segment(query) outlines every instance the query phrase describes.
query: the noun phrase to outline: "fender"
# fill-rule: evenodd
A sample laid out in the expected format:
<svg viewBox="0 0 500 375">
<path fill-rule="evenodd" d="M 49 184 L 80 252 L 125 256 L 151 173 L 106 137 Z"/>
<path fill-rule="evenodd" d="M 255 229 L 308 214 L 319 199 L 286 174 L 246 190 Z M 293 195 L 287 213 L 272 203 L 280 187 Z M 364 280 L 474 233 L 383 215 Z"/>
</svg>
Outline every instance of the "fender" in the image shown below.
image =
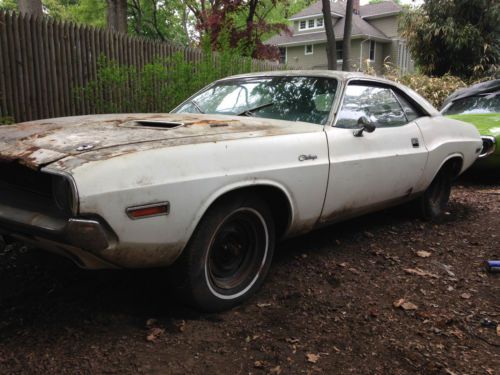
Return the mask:
<svg viewBox="0 0 500 375">
<path fill-rule="evenodd" d="M 462 165 L 459 174 L 460 174 L 464 171 L 464 167 L 463 163 L 464 159 L 464 155 L 461 153 L 456 152 L 448 155 L 441 163 L 439 167 L 432 176 L 430 180 L 426 185 L 425 189 L 427 189 L 434 179 L 439 172 L 446 163 L 453 158 L 460 158 L 462 162 Z"/>
<path fill-rule="evenodd" d="M 229 193 L 243 188 L 267 186 L 277 188 L 286 196 L 290 211 L 290 221 L 287 229 L 284 233 L 288 232 L 296 217 L 294 201 L 291 194 L 285 186 L 273 180 L 261 179 L 254 179 L 250 180 L 242 181 L 223 186 L 211 194 L 205 201 L 198 211 L 193 221 L 187 230 L 190 238 L 198 224 L 207 211 L 213 204 L 216 200 Z"/>
</svg>

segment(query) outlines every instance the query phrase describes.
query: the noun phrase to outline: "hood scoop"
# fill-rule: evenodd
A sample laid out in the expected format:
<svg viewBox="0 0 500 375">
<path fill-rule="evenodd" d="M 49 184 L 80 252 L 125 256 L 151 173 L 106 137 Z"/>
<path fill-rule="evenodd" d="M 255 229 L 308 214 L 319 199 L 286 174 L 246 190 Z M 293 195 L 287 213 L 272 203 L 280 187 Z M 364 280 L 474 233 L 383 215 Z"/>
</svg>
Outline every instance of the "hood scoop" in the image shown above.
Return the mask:
<svg viewBox="0 0 500 375">
<path fill-rule="evenodd" d="M 174 129 L 180 127 L 184 125 L 184 123 L 180 122 L 165 121 L 153 120 L 138 120 L 130 122 L 126 125 L 134 127 L 139 127 L 161 129 Z"/>
</svg>

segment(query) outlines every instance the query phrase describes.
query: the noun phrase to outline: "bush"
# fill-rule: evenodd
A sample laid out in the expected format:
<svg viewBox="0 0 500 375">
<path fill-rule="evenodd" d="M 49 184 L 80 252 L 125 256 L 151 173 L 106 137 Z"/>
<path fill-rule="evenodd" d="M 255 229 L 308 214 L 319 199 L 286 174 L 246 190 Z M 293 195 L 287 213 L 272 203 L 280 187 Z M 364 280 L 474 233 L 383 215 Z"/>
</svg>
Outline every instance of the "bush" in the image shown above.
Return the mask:
<svg viewBox="0 0 500 375">
<path fill-rule="evenodd" d="M 263 67 L 269 69 L 269 64 L 260 64 L 247 57 L 242 57 L 236 49 L 225 48 L 215 55 L 208 46 L 198 60 L 190 60 L 185 52 L 178 52 L 165 59 L 158 59 L 145 65 L 141 70 L 134 66 L 121 65 L 114 61 L 102 55 L 98 61 L 96 79 L 77 89 L 76 94 L 79 99 L 84 99 L 89 102 L 93 112 L 98 113 L 154 112 L 168 112 L 185 99 L 213 81 L 230 75 L 250 72 Z"/>
<path fill-rule="evenodd" d="M 0 126 L 2 125 L 6 125 L 13 124 L 15 121 L 13 117 L 7 116 L 2 116 L 4 117 L 0 117 Z"/>
</svg>

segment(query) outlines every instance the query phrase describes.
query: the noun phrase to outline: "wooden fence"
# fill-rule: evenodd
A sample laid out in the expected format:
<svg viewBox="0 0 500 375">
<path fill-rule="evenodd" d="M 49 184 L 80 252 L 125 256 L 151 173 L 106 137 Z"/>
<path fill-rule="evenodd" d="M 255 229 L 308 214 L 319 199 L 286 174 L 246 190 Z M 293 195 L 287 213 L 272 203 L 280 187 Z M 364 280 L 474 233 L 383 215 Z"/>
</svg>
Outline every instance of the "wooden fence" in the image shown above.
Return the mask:
<svg viewBox="0 0 500 375">
<path fill-rule="evenodd" d="M 0 11 L 0 124 L 8 118 L 18 122 L 54 117 L 95 113 L 96 109 L 88 98 L 75 95 L 76 89 L 85 85 L 96 78 L 99 56 L 104 55 L 120 64 L 134 66 L 139 69 L 158 58 L 166 58 L 181 51 L 189 61 L 199 61 L 204 57 L 201 50 L 158 41 L 111 32 L 105 29 L 95 28 L 64 22 L 56 21 L 48 17 L 37 18 Z M 256 71 L 284 69 L 282 65 L 266 61 L 252 60 L 252 70 Z"/>
</svg>

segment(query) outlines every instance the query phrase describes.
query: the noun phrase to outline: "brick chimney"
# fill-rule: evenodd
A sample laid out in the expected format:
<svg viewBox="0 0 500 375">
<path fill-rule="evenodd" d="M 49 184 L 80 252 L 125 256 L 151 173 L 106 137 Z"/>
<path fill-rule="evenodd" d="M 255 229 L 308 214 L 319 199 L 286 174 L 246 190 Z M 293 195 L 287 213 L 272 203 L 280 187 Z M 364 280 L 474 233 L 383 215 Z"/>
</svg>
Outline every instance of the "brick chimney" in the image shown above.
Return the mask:
<svg viewBox="0 0 500 375">
<path fill-rule="evenodd" d="M 353 12 L 354 14 L 358 14 L 359 16 L 360 12 L 360 0 L 353 0 Z"/>
</svg>

